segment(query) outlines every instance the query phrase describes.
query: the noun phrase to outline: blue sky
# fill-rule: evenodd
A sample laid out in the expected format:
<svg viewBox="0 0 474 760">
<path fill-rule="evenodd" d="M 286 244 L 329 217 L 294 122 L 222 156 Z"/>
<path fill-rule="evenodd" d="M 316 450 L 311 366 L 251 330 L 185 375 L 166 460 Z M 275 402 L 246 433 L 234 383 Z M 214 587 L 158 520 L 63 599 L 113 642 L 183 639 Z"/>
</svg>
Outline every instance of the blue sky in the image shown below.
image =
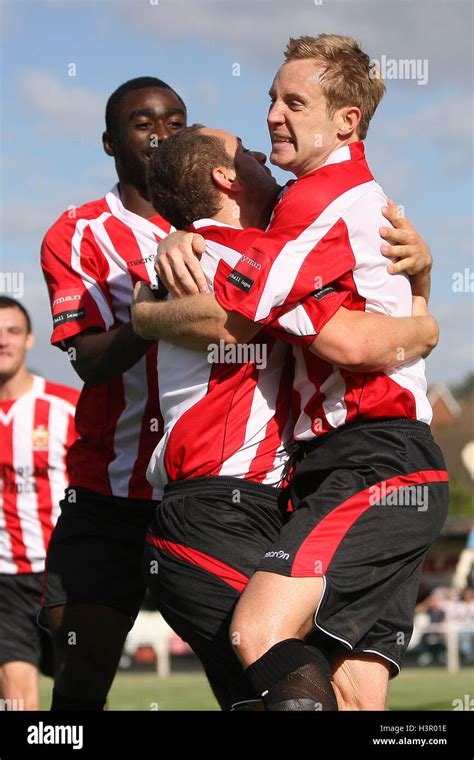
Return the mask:
<svg viewBox="0 0 474 760">
<path fill-rule="evenodd" d="M 267 92 L 289 36 L 327 32 L 353 34 L 375 60 L 417 60 L 427 74 L 428 82 L 420 85 L 414 77 L 387 80 L 388 91 L 370 127 L 366 150 L 373 173 L 388 194 L 398 202 L 430 243 L 434 257 L 432 309 L 440 321 L 443 338 L 428 363 L 429 381 L 458 382 L 473 367 L 472 291 L 453 292 L 453 274 L 474 269 L 472 261 L 472 43 L 469 39 L 473 12 L 469 2 L 337 0 L 253 0 L 81 0 L 4 0 L 0 2 L 3 19 L 2 68 L 2 207 L 1 272 L 25 272 L 25 305 L 32 310 L 38 341 L 30 362 L 35 369 L 61 382 L 79 383 L 62 353 L 49 347 L 50 313 L 38 261 L 42 234 L 64 209 L 102 196 L 114 182 L 114 163 L 103 154 L 100 140 L 106 98 L 121 82 L 138 75 L 155 75 L 165 80 L 180 93 L 188 105 L 189 119 L 237 132 L 248 146 L 268 151 L 266 124 Z M 275 171 L 282 182 L 289 177 Z M 233 76 L 238 63 L 241 76 Z"/>
</svg>

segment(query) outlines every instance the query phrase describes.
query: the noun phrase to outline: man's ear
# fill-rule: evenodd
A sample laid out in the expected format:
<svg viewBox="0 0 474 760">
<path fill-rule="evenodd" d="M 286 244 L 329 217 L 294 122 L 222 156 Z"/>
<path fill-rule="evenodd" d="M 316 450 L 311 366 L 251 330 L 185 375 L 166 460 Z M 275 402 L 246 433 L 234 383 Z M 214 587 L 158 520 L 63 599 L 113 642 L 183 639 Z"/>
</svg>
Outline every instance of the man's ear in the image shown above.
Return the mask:
<svg viewBox="0 0 474 760">
<path fill-rule="evenodd" d="M 218 189 L 227 192 L 238 192 L 242 188 L 237 176 L 235 169 L 223 166 L 219 166 L 211 170 L 212 178 Z"/>
<path fill-rule="evenodd" d="M 105 130 L 102 136 L 103 147 L 106 154 L 113 157 L 115 155 L 113 139 L 111 137 Z"/>
<path fill-rule="evenodd" d="M 33 347 L 35 343 L 35 337 L 33 333 L 29 333 L 27 336 L 25 346 L 27 351 L 30 351 Z"/>
<path fill-rule="evenodd" d="M 361 119 L 361 112 L 359 108 L 355 106 L 340 108 L 335 117 L 338 134 L 344 137 L 349 137 L 356 129 Z"/>
</svg>

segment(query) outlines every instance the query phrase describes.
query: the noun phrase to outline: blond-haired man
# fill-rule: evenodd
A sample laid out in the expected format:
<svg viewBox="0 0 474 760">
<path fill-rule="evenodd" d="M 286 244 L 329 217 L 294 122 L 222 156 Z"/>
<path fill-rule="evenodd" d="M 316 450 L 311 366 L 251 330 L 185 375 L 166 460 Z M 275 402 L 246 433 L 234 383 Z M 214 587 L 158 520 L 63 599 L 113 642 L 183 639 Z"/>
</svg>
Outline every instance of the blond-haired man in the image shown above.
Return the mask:
<svg viewBox="0 0 474 760">
<path fill-rule="evenodd" d="M 295 395 L 300 407 L 294 433 L 300 453 L 291 484 L 294 511 L 241 597 L 231 628 L 232 640 L 253 684 L 269 710 L 384 709 L 389 677 L 398 673 L 411 634 L 412 618 L 423 558 L 444 523 L 449 496 L 444 460 L 430 433 L 431 410 L 427 401 L 423 360 L 415 360 L 395 369 L 371 373 L 345 371 L 296 347 Z M 288 183 L 266 232 L 250 246 L 230 273 L 222 265 L 216 274 L 218 306 L 209 295 L 186 298 L 186 318 L 193 335 L 204 311 L 207 331 L 210 318 L 216 321 L 216 338 L 249 340 L 262 325 L 280 317 L 313 292 L 320 308 L 320 327 L 328 322 L 342 302 L 348 308 L 404 317 L 411 312 L 411 294 L 408 280 L 398 272 L 413 273 L 409 259 L 390 267 L 397 276 L 390 277 L 380 250 L 381 207 L 387 200 L 365 161 L 363 139 L 384 90 L 365 53 L 352 38 L 322 35 L 291 40 L 270 90 L 271 104 L 268 123 L 272 144 L 271 162 L 294 173 L 298 180 Z M 425 270 L 411 283 L 416 295 L 429 295 L 429 274 Z M 166 278 L 170 257 L 165 254 L 161 274 Z M 317 648 L 304 642 L 310 634 Z M 194 303 L 197 319 L 190 325 Z M 404 237 L 410 243 L 411 230 Z"/>
</svg>

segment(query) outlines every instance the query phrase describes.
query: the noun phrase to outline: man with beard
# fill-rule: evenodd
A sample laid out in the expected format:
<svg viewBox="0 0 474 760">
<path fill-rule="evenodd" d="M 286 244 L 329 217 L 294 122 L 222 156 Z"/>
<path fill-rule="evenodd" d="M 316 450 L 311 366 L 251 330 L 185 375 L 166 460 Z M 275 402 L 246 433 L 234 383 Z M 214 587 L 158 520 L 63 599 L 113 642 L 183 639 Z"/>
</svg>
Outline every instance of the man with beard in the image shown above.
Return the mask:
<svg viewBox="0 0 474 760">
<path fill-rule="evenodd" d="M 137 336 L 129 319 L 133 290 L 136 281 L 155 282 L 153 264 L 156 245 L 170 230 L 170 225 L 156 213 L 148 197 L 144 174 L 151 150 L 186 125 L 186 108 L 180 97 L 164 81 L 146 76 L 125 82 L 108 98 L 103 146 L 107 155 L 114 158 L 119 183 L 103 198 L 65 212 L 48 231 L 42 244 L 41 263 L 52 303 L 53 325 L 52 343 L 65 351 L 84 384 L 76 416 L 79 439 L 69 452 L 71 483 L 61 504 L 62 511 L 50 543 L 44 601 L 55 645 L 56 665 L 52 710 L 102 710 L 117 668 L 125 638 L 139 610 L 145 590 L 140 567 L 147 524 L 161 494 L 148 484 L 145 477 L 148 461 L 162 431 L 156 376 L 156 345 Z"/>
</svg>

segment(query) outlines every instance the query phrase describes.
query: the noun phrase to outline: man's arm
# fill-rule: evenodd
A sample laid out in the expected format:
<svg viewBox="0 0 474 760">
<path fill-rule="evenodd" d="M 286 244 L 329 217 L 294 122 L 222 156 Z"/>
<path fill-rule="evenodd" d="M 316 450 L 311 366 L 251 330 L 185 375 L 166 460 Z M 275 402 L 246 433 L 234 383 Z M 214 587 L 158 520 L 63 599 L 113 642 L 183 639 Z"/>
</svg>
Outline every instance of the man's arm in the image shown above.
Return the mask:
<svg viewBox="0 0 474 760">
<path fill-rule="evenodd" d="M 311 352 L 323 359 L 350 371 L 365 372 L 372 372 L 399 365 L 421 356 L 425 358 L 437 344 L 439 332 L 436 322 L 429 314 L 424 299 L 416 297 L 412 317 L 395 317 L 359 311 L 351 311 L 341 307 L 323 328 L 310 347 Z"/>
<path fill-rule="evenodd" d="M 217 343 L 221 340 L 227 343 L 235 344 L 249 341 L 262 327 L 233 312 L 226 312 L 218 303 L 213 294 L 199 294 L 177 299 L 156 301 L 149 287 L 143 282 L 136 284 L 132 309 L 132 322 L 135 332 L 147 341 L 160 339 L 180 346 L 197 350 L 207 350 L 209 343 Z"/>
<path fill-rule="evenodd" d="M 151 344 L 134 333 L 131 321 L 119 327 L 114 327 L 115 318 L 109 298 L 107 279 L 109 268 L 93 237 L 87 229 L 80 236 L 76 235 L 78 220 L 63 215 L 48 231 L 43 241 L 41 251 L 41 265 L 51 300 L 53 320 L 52 344 L 66 350 L 73 367 L 81 379 L 88 384 L 95 386 L 118 377 L 142 358 Z M 72 268 L 72 259 L 80 262 L 80 268 Z"/>
<path fill-rule="evenodd" d="M 391 275 L 404 272 L 409 276 L 413 296 L 423 296 L 427 302 L 430 294 L 430 274 L 432 266 L 432 259 L 429 247 L 415 228 L 393 201 L 389 199 L 387 207 L 382 208 L 383 215 L 392 225 L 380 228 L 380 235 L 386 241 L 381 247 L 381 253 L 390 260 L 388 270 Z M 201 235 L 191 232 L 177 231 L 167 236 L 159 245 L 155 265 L 158 278 L 175 298 L 207 291 L 207 282 L 199 262 L 201 256 L 205 250 L 206 243 Z"/>
<path fill-rule="evenodd" d="M 151 342 L 143 339 L 135 333 L 131 321 L 115 329 L 104 331 L 99 328 L 90 328 L 64 341 L 71 364 L 81 379 L 90 386 L 96 386 L 112 380 L 121 375 L 139 361 L 150 347 Z"/>
<path fill-rule="evenodd" d="M 383 368 L 404 363 L 419 356 L 427 356 L 438 341 L 438 330 L 436 322 L 428 313 L 426 308 L 418 307 L 419 316 L 397 318 L 383 315 L 349 310 L 341 307 L 324 326 L 310 347 L 311 351 L 326 360 L 353 371 L 377 371 Z M 261 327 L 235 312 L 227 312 L 218 303 L 212 294 L 195 295 L 184 298 L 157 302 L 146 283 L 136 285 L 132 316 L 134 328 L 142 337 L 149 339 L 162 339 L 181 346 L 198 350 L 207 350 L 208 344 L 222 341 L 233 344 L 249 342 Z M 284 333 L 280 330 L 280 337 L 285 338 Z"/>
</svg>

